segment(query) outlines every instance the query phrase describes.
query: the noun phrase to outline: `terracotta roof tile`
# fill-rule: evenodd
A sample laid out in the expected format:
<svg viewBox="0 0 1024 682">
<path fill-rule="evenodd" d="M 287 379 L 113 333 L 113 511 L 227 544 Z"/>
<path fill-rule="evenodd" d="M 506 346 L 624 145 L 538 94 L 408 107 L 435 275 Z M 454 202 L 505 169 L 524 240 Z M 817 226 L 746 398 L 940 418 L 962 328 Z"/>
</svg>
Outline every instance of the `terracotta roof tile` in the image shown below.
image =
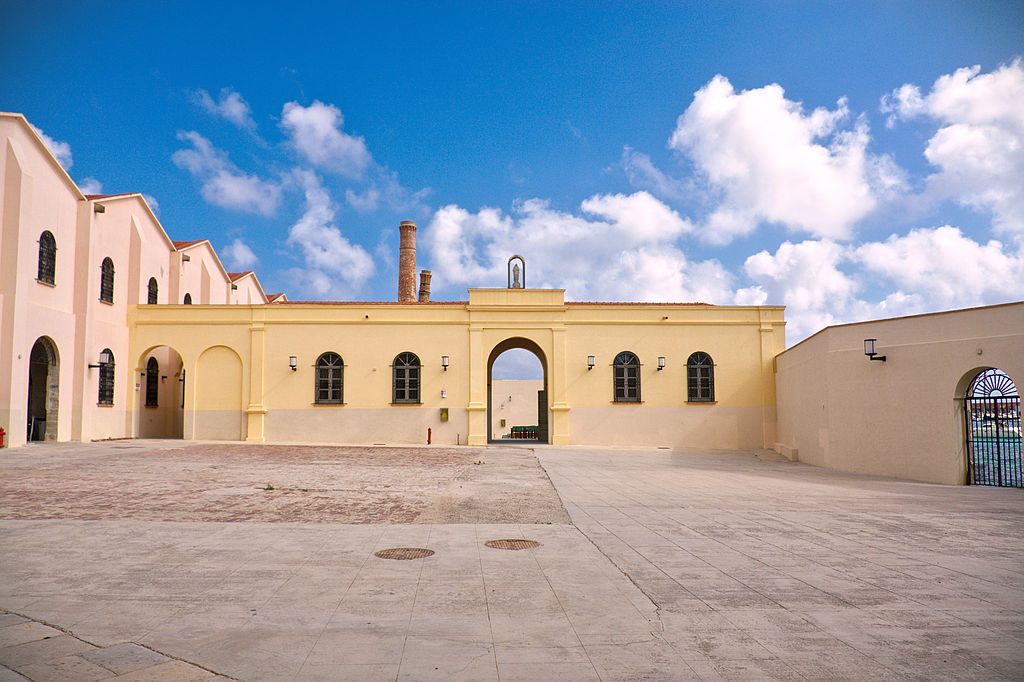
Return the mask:
<svg viewBox="0 0 1024 682">
<path fill-rule="evenodd" d="M 189 247 L 207 240 L 192 240 L 190 241 L 173 241 L 172 243 L 176 249 L 180 249 Z"/>
<path fill-rule="evenodd" d="M 253 271 L 249 271 L 239 272 L 229 272 L 228 275 L 231 281 L 236 281 L 241 278 L 248 275 L 253 274 Z"/>
</svg>

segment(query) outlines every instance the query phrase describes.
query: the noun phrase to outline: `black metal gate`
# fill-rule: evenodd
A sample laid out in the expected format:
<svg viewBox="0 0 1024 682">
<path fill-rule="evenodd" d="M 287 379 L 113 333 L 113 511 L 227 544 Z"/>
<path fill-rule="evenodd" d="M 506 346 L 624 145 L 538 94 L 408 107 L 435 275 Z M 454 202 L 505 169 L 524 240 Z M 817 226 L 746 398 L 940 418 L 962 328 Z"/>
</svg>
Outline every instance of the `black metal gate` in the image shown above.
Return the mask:
<svg viewBox="0 0 1024 682">
<path fill-rule="evenodd" d="M 1024 458 L 1022 454 L 1021 417 L 1021 400 L 1011 379 L 1000 370 L 990 369 L 979 374 L 972 383 L 965 397 L 965 425 L 969 484 L 1015 487 L 1024 487 Z"/>
</svg>

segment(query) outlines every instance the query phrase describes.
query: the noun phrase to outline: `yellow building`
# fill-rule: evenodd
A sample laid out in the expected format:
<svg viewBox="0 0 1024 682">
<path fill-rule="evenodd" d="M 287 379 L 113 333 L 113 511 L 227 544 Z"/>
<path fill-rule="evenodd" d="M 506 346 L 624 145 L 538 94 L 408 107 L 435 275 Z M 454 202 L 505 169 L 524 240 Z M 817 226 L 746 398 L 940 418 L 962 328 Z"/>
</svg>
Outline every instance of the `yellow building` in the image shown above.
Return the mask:
<svg viewBox="0 0 1024 682">
<path fill-rule="evenodd" d="M 432 442 L 482 444 L 488 440 L 492 364 L 502 352 L 516 347 L 535 353 L 544 371 L 537 418 L 541 441 L 562 444 L 635 444 L 711 448 L 760 448 L 775 443 L 773 356 L 785 347 L 781 307 L 722 307 L 686 304 L 566 303 L 562 290 L 506 289 L 471 289 L 465 302 L 291 303 L 260 306 L 137 306 L 130 315 L 132 353 L 141 374 L 146 357 L 165 346 L 181 358 L 186 378 L 183 422 L 184 438 L 410 443 Z"/>
</svg>

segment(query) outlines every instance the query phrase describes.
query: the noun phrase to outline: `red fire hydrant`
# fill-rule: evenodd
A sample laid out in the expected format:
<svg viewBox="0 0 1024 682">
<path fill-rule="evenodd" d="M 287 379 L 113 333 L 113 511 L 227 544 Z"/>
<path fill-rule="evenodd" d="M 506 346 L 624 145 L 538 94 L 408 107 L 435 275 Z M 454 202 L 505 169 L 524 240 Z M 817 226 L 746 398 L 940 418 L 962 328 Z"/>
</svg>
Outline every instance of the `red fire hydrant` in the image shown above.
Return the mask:
<svg viewBox="0 0 1024 682">
<path fill-rule="evenodd" d="M 6 434 L 5 430 L 1 427 L 0 428 L 0 448 L 5 447 L 5 434 Z"/>
</svg>

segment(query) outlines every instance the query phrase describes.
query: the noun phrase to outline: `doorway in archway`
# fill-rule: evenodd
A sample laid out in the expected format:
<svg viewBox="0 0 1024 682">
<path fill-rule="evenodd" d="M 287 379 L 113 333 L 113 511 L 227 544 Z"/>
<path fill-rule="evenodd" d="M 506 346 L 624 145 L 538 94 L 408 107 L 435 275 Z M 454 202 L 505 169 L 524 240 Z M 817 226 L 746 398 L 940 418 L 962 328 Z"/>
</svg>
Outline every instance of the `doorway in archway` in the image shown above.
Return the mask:
<svg viewBox="0 0 1024 682">
<path fill-rule="evenodd" d="M 138 389 L 135 393 L 137 398 L 136 412 L 137 418 L 135 436 L 141 438 L 183 438 L 185 373 L 181 356 L 173 347 L 159 346 L 148 350 L 143 354 L 137 367 L 136 382 Z"/>
<path fill-rule="evenodd" d="M 528 339 L 516 337 L 505 340 L 493 348 L 488 359 L 487 374 L 488 401 L 487 406 L 488 441 L 492 443 L 524 442 L 549 443 L 549 410 L 547 384 L 547 363 L 544 353 L 536 343 Z"/>
<path fill-rule="evenodd" d="M 1021 399 L 1016 386 L 1007 374 L 999 369 L 991 368 L 982 371 L 974 378 L 966 392 L 964 399 L 965 430 L 968 476 L 967 483 L 973 485 L 988 485 L 1012 487 L 1024 487 L 1024 453 L 1022 449 L 1021 420 Z"/>
<path fill-rule="evenodd" d="M 27 441 L 57 441 L 59 394 L 59 357 L 55 343 L 49 337 L 43 336 L 38 339 L 33 346 L 30 355 L 27 414 Z"/>
</svg>

